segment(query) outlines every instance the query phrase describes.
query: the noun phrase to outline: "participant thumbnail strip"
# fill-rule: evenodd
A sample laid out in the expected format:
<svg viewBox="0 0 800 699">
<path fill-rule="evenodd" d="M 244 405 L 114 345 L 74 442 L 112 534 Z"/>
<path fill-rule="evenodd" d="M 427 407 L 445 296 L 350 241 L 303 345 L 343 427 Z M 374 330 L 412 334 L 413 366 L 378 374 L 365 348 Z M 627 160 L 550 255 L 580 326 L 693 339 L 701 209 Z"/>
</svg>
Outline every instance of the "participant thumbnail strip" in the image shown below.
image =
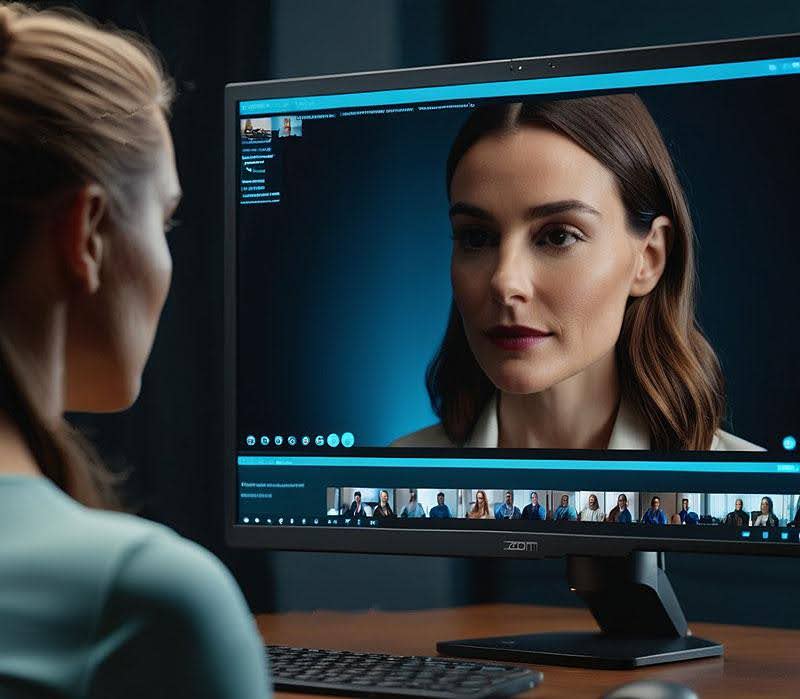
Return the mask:
<svg viewBox="0 0 800 699">
<path fill-rule="evenodd" d="M 333 486 L 327 488 L 327 516 L 390 519 L 450 518 L 604 523 L 655 525 L 723 525 L 745 527 L 800 526 L 800 494 L 793 494 L 654 492 L 625 492 L 593 490 L 574 491 L 545 489 L 536 489 L 377 487 L 371 486 Z"/>
</svg>

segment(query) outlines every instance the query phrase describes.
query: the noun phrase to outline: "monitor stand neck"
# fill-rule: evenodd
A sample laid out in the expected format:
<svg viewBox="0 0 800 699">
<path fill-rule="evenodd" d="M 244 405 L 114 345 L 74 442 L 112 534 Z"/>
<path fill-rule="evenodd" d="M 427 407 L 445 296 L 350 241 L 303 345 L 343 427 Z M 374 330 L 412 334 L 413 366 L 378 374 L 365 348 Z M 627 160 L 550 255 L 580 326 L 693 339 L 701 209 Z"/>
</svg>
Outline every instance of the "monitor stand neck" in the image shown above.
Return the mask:
<svg viewBox="0 0 800 699">
<path fill-rule="evenodd" d="M 570 587 L 585 601 L 600 628 L 600 632 L 552 633 L 439 642 L 436 649 L 443 655 L 533 663 L 611 669 L 624 669 L 685 660 L 721 656 L 724 648 L 719 644 L 692 636 L 685 617 L 665 571 L 664 554 L 655 552 L 636 552 L 624 557 L 570 556 L 567 560 L 567 575 Z"/>
<path fill-rule="evenodd" d="M 567 560 L 567 576 L 570 588 L 585 602 L 603 633 L 616 636 L 636 636 L 672 638 L 688 636 L 688 624 L 666 573 L 663 552 L 637 552 L 624 557 L 569 556 Z"/>
</svg>

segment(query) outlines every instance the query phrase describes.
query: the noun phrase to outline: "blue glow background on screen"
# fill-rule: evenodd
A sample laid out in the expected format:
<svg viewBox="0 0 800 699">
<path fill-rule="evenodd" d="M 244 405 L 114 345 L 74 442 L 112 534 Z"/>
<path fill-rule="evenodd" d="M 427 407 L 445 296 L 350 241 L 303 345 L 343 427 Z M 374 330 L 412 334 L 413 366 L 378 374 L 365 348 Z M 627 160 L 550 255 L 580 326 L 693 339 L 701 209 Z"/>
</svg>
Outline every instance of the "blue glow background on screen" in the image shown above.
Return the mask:
<svg viewBox="0 0 800 699">
<path fill-rule="evenodd" d="M 254 223 L 241 228 L 240 266 L 242 298 L 283 299 L 283 303 L 266 303 L 252 314 L 240 314 L 240 357 L 251 370 L 252 384 L 243 371 L 240 382 L 257 414 L 270 414 L 259 429 L 317 433 L 353 431 L 357 445 L 386 443 L 404 433 L 436 421 L 424 387 L 424 371 L 442 336 L 450 306 L 449 256 L 451 243 L 443 167 L 451 142 L 467 111 L 399 115 L 367 122 L 356 117 L 324 122 L 305 122 L 303 138 L 285 140 L 283 166 L 284 197 L 281 205 L 255 214 L 244 212 Z M 264 364 L 248 359 L 248 336 L 270 355 Z M 252 325 L 255 318 L 274 331 L 262 336 Z M 264 259 L 251 278 L 247 274 L 254 259 Z M 304 409 L 293 404 L 299 396 L 308 401 Z M 266 220 L 275 224 L 267 229 L 256 222 Z M 277 401 L 285 407 L 279 413 L 272 407 Z"/>
</svg>

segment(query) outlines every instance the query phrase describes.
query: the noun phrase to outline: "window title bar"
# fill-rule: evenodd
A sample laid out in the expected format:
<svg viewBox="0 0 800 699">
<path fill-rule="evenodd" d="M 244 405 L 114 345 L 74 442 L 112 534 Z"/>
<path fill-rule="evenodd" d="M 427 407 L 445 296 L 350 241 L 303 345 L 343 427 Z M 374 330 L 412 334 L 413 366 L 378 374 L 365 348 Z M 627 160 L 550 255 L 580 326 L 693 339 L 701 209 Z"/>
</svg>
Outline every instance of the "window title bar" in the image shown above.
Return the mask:
<svg viewBox="0 0 800 699">
<path fill-rule="evenodd" d="M 617 89 L 726 80 L 792 74 L 800 74 L 800 57 L 717 64 L 629 71 L 611 73 L 466 84 L 299 97 L 240 101 L 240 115 L 287 113 L 295 114 L 319 110 L 462 100 Z"/>
</svg>

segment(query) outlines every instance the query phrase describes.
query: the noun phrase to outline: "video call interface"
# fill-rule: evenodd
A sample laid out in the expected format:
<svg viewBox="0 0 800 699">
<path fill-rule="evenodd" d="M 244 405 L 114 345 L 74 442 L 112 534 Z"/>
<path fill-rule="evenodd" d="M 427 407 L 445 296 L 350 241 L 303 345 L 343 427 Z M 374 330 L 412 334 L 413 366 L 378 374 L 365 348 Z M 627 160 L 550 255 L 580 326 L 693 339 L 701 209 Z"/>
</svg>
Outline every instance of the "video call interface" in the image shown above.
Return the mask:
<svg viewBox="0 0 800 699">
<path fill-rule="evenodd" d="M 241 102 L 237 127 L 237 422 L 238 524 L 258 526 L 395 527 L 567 531 L 732 540 L 800 542 L 800 460 L 797 455 L 798 405 L 797 239 L 794 209 L 799 185 L 800 137 L 793 114 L 800 81 L 800 61 L 792 58 L 678 69 L 665 81 L 661 71 L 639 71 L 641 84 L 616 86 L 614 75 L 567 78 Z"/>
</svg>

